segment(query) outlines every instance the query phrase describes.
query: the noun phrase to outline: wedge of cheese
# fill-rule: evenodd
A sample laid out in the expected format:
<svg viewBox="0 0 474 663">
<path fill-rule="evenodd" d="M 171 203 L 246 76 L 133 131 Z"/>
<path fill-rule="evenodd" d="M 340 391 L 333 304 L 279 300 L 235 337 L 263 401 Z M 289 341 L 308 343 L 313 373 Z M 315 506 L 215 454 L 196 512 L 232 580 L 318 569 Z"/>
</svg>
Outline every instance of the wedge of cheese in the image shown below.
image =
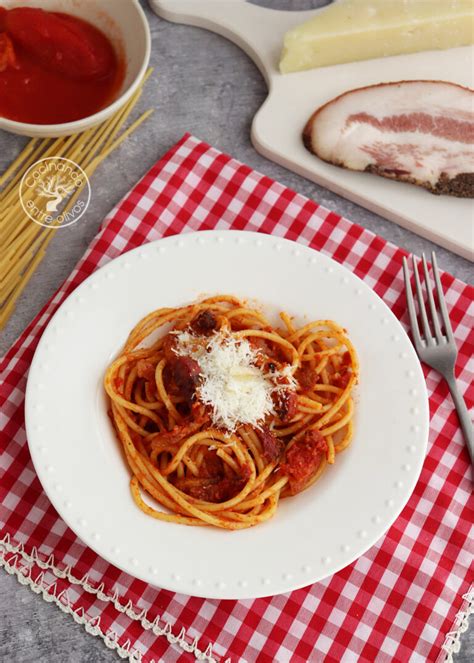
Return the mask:
<svg viewBox="0 0 474 663">
<path fill-rule="evenodd" d="M 285 73 L 348 62 L 435 49 L 443 49 L 468 45 L 474 42 L 474 0 L 339 0 L 316 13 L 314 18 L 291 30 L 285 36 L 280 65 L 281 72 Z"/>
</svg>

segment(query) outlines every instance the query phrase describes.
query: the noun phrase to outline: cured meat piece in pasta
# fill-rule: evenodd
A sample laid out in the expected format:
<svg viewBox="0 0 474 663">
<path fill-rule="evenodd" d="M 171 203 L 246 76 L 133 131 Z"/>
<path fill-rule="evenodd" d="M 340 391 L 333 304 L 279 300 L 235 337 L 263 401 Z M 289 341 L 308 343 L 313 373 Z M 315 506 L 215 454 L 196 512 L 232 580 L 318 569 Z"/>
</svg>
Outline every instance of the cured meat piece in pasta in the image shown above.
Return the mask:
<svg viewBox="0 0 474 663">
<path fill-rule="evenodd" d="M 179 391 L 187 402 L 193 400 L 197 386 L 198 386 L 201 380 L 201 371 L 197 361 L 189 357 L 181 357 L 175 356 L 172 361 L 171 366 L 171 371 L 173 379 Z"/>
<path fill-rule="evenodd" d="M 314 385 L 318 383 L 320 378 L 318 373 L 310 366 L 303 366 L 296 371 L 296 377 L 301 387 L 302 391 L 308 391 L 312 389 Z"/>
<path fill-rule="evenodd" d="M 297 412 L 298 399 L 296 393 L 288 389 L 284 389 L 274 394 L 273 397 L 275 410 L 281 422 L 286 423 L 290 422 Z"/>
<path fill-rule="evenodd" d="M 306 484 L 314 473 L 319 465 L 321 461 L 322 454 L 327 452 L 327 442 L 318 430 L 310 430 L 305 433 L 303 438 L 296 441 L 286 452 L 286 462 L 281 465 L 281 472 L 289 477 L 289 484 L 291 493 L 295 494 L 303 490 Z"/>
<path fill-rule="evenodd" d="M 218 323 L 216 316 L 209 310 L 205 310 L 200 313 L 191 323 L 191 329 L 198 334 L 209 334 L 216 330 Z"/>
<path fill-rule="evenodd" d="M 262 444 L 263 454 L 268 461 L 273 462 L 279 459 L 283 452 L 284 448 L 284 443 L 273 435 L 273 434 L 267 427 L 263 427 L 258 433 L 258 436 Z"/>
</svg>

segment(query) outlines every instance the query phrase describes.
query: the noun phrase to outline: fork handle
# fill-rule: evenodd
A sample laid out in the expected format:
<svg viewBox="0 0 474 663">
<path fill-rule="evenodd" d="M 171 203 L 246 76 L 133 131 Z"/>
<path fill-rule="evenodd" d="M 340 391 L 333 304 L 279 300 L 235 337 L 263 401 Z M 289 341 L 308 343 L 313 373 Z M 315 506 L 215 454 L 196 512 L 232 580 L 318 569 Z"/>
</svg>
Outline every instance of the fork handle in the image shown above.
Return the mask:
<svg viewBox="0 0 474 663">
<path fill-rule="evenodd" d="M 453 375 L 447 377 L 447 381 L 449 388 L 458 416 L 463 434 L 473 466 L 474 466 L 474 453 L 473 430 L 472 421 L 464 399 L 459 391 L 456 379 L 453 373 Z"/>
</svg>

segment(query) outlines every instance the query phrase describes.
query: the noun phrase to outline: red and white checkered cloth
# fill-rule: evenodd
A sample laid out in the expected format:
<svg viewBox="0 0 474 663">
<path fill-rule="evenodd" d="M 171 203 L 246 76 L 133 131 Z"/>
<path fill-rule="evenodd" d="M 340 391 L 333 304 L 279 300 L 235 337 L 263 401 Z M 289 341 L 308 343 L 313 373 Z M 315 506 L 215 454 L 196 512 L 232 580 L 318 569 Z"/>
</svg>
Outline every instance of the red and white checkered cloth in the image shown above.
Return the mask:
<svg viewBox="0 0 474 663">
<path fill-rule="evenodd" d="M 90 633 L 104 637 L 107 645 L 139 662 L 193 660 L 272 663 L 428 662 L 445 659 L 442 645 L 459 612 L 466 608 L 472 550 L 473 510 L 469 461 L 447 388 L 435 371 L 425 370 L 430 400 L 431 425 L 428 454 L 418 483 L 405 509 L 385 536 L 358 560 L 326 580 L 288 594 L 246 601 L 206 600 L 157 589 L 118 570 L 86 547 L 58 516 L 37 479 L 29 455 L 24 426 L 24 395 L 27 374 L 38 340 L 55 309 L 84 278 L 116 256 L 143 243 L 177 233 L 211 228 L 252 230 L 286 237 L 310 246 L 340 261 L 370 285 L 406 324 L 402 271 L 404 251 L 188 135 L 157 163 L 108 216 L 94 241 L 65 284 L 25 331 L 3 360 L 3 381 L 0 394 L 2 442 L 0 500 L 0 556 L 4 567 L 85 625 Z M 473 391 L 467 392 L 472 379 L 472 288 L 444 272 L 442 280 L 459 351 L 458 374 L 460 386 L 472 406 Z"/>
</svg>

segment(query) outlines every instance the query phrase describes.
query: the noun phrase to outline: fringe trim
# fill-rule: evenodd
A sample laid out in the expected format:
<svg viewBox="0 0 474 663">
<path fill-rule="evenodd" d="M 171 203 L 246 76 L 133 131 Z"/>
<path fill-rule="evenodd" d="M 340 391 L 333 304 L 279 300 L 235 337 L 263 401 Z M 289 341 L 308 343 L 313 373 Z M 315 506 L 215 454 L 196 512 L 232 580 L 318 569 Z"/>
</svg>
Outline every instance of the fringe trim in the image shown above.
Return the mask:
<svg viewBox="0 0 474 663">
<path fill-rule="evenodd" d="M 446 636 L 442 649 L 445 653 L 443 660 L 442 658 L 443 663 L 453 663 L 453 654 L 459 653 L 461 647 L 460 636 L 467 631 L 469 627 L 469 616 L 474 613 L 474 585 L 471 586 L 467 593 L 462 596 L 463 602 L 461 609 L 456 615 L 452 630 Z"/>
<path fill-rule="evenodd" d="M 119 656 L 124 659 L 128 658 L 133 663 L 142 663 L 143 655 L 139 650 L 132 648 L 130 639 L 120 646 L 118 634 L 111 630 L 104 632 L 100 624 L 100 617 L 89 618 L 81 606 L 75 611 L 66 589 L 57 595 L 57 582 L 46 585 L 44 579 L 44 573 L 40 572 L 35 579 L 32 575 L 32 568 L 35 564 L 41 569 L 52 572 L 57 578 L 67 579 L 73 584 L 78 585 L 104 602 L 111 602 L 118 611 L 139 622 L 144 630 L 151 631 L 158 636 L 164 636 L 171 645 L 178 645 L 182 650 L 193 654 L 196 661 L 207 663 L 218 663 L 213 654 L 213 645 L 209 644 L 204 652 L 199 647 L 199 637 L 191 641 L 183 627 L 178 635 L 174 635 L 171 623 L 163 621 L 159 615 L 151 622 L 147 617 L 147 610 L 138 611 L 130 600 L 125 605 L 119 601 L 117 589 L 112 596 L 104 593 L 105 586 L 103 582 L 97 587 L 91 586 L 87 573 L 81 580 L 74 576 L 70 566 L 66 566 L 62 569 L 56 566 L 54 555 L 50 555 L 46 561 L 42 560 L 36 547 L 32 548 L 31 554 L 26 553 L 23 544 L 14 545 L 11 541 L 10 535 L 6 534 L 0 541 L 0 565 L 11 575 L 15 575 L 19 583 L 29 587 L 34 593 L 42 595 L 43 600 L 54 604 L 63 612 L 72 616 L 75 622 L 84 626 L 87 633 L 101 638 L 109 649 L 116 650 Z M 18 565 L 18 557 L 29 564 L 29 568 Z M 11 553 L 12 557 L 8 560 L 4 553 Z M 223 663 L 231 663 L 230 659 L 226 659 Z M 148 663 L 156 663 L 153 659 Z"/>
<path fill-rule="evenodd" d="M 40 594 L 46 602 L 55 603 L 60 610 L 71 615 L 76 623 L 83 625 L 87 633 L 101 638 L 109 649 L 115 649 L 120 657 L 124 659 L 128 658 L 133 663 L 142 663 L 143 659 L 141 652 L 132 648 L 129 639 L 121 646 L 118 641 L 119 637 L 117 633 L 111 630 L 104 632 L 100 626 L 100 617 L 88 618 L 82 607 L 74 611 L 66 589 L 56 596 L 56 582 L 48 586 L 43 583 L 44 574 L 40 573 L 34 580 L 32 576 L 32 567 L 18 567 L 16 563 L 19 556 L 31 565 L 35 564 L 41 569 L 50 571 L 58 578 L 63 579 L 67 578 L 72 584 L 78 585 L 104 602 L 111 602 L 118 611 L 139 622 L 144 630 L 151 630 L 156 636 L 165 636 L 170 644 L 177 645 L 186 652 L 194 654 L 195 660 L 207 663 L 218 663 L 213 654 L 213 645 L 209 644 L 204 652 L 199 649 L 199 640 L 197 636 L 191 643 L 184 626 L 177 636 L 173 634 L 171 622 L 164 622 L 164 626 L 160 626 L 161 617 L 157 616 L 153 621 L 147 620 L 147 610 L 138 611 L 130 600 L 126 605 L 120 603 L 117 589 L 111 597 L 104 593 L 104 582 L 97 587 L 91 585 L 87 574 L 81 579 L 76 578 L 72 573 L 70 565 L 61 569 L 56 566 L 53 553 L 44 561 L 40 558 L 37 548 L 33 547 L 30 555 L 25 552 L 23 544 L 12 544 L 9 533 L 0 542 L 0 565 L 11 575 L 15 575 L 19 583 L 29 587 L 35 593 Z M 461 646 L 460 637 L 469 629 L 469 616 L 474 613 L 474 584 L 463 597 L 462 609 L 456 614 L 453 631 L 449 631 L 441 648 L 445 657 L 438 659 L 445 663 L 454 663 L 453 654 L 459 653 Z M 4 552 L 12 553 L 13 557 L 7 560 Z M 231 659 L 227 658 L 223 663 L 231 663 Z M 155 663 L 153 659 L 148 663 Z"/>
</svg>

